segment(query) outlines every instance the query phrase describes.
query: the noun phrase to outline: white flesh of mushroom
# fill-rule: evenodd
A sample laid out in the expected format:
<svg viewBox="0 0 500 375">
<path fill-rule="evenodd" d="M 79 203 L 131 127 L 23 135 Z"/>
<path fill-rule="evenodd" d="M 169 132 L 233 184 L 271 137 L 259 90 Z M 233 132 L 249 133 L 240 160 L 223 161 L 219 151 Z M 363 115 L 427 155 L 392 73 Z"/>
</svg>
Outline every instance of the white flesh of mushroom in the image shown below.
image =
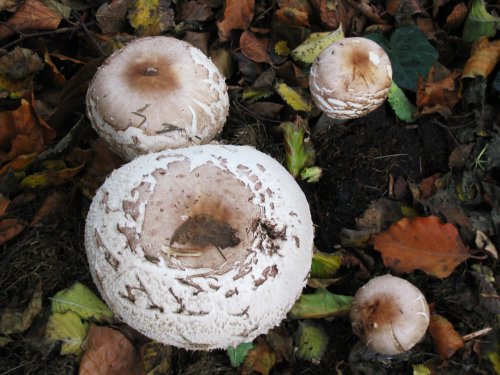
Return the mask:
<svg viewBox="0 0 500 375">
<path fill-rule="evenodd" d="M 303 193 L 292 177 L 277 161 L 251 147 L 203 145 L 141 156 L 114 172 L 96 194 L 88 214 L 85 235 L 85 244 L 92 276 L 104 299 L 115 313 L 128 324 L 149 337 L 164 343 L 190 349 L 205 349 L 224 348 L 252 340 L 280 323 L 301 293 L 310 269 L 312 254 L 313 228 L 308 205 Z"/>
</svg>

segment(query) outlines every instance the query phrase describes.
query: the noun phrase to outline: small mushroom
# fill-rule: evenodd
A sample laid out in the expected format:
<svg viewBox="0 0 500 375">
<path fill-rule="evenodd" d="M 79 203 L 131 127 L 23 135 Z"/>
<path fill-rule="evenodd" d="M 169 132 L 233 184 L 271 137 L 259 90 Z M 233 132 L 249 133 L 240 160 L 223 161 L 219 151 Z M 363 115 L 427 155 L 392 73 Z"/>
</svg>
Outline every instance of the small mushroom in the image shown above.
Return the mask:
<svg viewBox="0 0 500 375">
<path fill-rule="evenodd" d="M 361 117 L 378 108 L 386 99 L 392 80 L 392 70 L 389 58 L 383 49 L 376 43 L 368 39 L 359 37 L 343 38 L 334 43 L 321 52 L 314 62 L 311 68 L 309 81 L 312 97 L 317 106 L 328 116 L 335 119 L 351 119 Z"/>
<path fill-rule="evenodd" d="M 158 151 L 208 143 L 221 131 L 228 113 L 229 103 L 225 79 L 211 60 L 198 49 L 186 42 L 169 37 L 157 36 L 137 39 L 111 55 L 99 69 L 91 82 L 87 94 L 87 114 L 94 128 L 113 150 L 126 159 L 131 159 L 141 154 Z"/>
<path fill-rule="evenodd" d="M 224 348 L 252 340 L 280 323 L 301 293 L 310 269 L 312 258 L 313 227 L 308 204 L 302 191 L 289 173 L 274 159 L 250 147 L 243 146 L 202 145 L 140 156 L 113 172 L 96 194 L 89 210 L 85 232 L 85 245 L 91 274 L 104 299 L 119 318 L 148 337 L 164 343 L 190 349 L 205 349 Z"/>
<path fill-rule="evenodd" d="M 429 308 L 424 296 L 413 284 L 401 278 L 390 275 L 384 275 L 373 279 L 357 291 L 353 300 L 350 316 L 353 330 L 369 348 L 381 354 L 390 355 L 398 354 L 409 350 L 421 340 L 425 333 L 429 324 Z"/>
</svg>

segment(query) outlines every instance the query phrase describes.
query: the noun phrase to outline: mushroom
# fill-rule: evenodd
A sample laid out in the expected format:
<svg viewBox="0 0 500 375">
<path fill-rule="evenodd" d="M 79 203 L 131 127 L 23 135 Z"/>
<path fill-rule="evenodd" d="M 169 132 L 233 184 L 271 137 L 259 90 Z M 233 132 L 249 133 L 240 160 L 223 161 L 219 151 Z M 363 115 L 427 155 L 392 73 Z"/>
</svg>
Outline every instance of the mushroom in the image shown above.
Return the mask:
<svg viewBox="0 0 500 375">
<path fill-rule="evenodd" d="M 141 38 L 130 43 L 110 56 L 97 72 L 90 85 L 87 94 L 87 114 L 94 128 L 115 152 L 129 160 L 141 154 L 158 151 L 208 143 L 221 131 L 228 113 L 229 102 L 225 80 L 211 60 L 198 49 L 186 42 L 169 37 L 158 36 Z"/>
<path fill-rule="evenodd" d="M 311 68 L 309 82 L 312 97 L 317 106 L 328 116 L 335 119 L 351 119 L 361 117 L 378 108 L 385 100 L 392 82 L 392 70 L 389 58 L 383 49 L 376 43 L 368 39 L 360 37 L 343 38 L 334 43 L 321 52 L 314 62 Z"/>
<path fill-rule="evenodd" d="M 201 145 L 140 156 L 113 172 L 96 194 L 90 207 L 86 223 L 85 244 L 91 274 L 103 298 L 118 317 L 144 335 L 163 343 L 189 349 L 205 349 L 224 348 L 252 340 L 280 323 L 301 293 L 310 269 L 312 258 L 313 227 L 308 204 L 302 191 L 289 173 L 274 159 L 248 146 Z"/>
<path fill-rule="evenodd" d="M 387 355 L 395 355 L 409 350 L 423 338 L 429 324 L 429 308 L 424 296 L 417 287 L 405 280 L 388 274 L 373 279 L 357 291 L 352 302 L 350 317 L 354 333 L 370 348 L 376 352 Z"/>
</svg>

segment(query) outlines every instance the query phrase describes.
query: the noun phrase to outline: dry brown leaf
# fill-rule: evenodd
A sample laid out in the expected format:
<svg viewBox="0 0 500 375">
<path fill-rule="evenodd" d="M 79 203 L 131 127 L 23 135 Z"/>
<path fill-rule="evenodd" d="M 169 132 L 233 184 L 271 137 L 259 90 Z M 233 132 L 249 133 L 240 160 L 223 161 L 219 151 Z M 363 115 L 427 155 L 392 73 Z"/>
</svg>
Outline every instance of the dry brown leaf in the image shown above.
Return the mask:
<svg viewBox="0 0 500 375">
<path fill-rule="evenodd" d="M 435 18 L 439 10 L 439 8 L 449 2 L 449 0 L 434 0 L 433 3 L 433 10 L 432 14 Z"/>
<path fill-rule="evenodd" d="M 54 138 L 55 134 L 52 129 L 39 120 L 29 102 L 23 99 L 19 108 L 14 111 L 0 112 L 0 165 L 21 155 L 32 154 L 30 153 L 42 151 L 49 142 Z"/>
<path fill-rule="evenodd" d="M 344 3 L 344 2 L 336 0 L 313 0 L 313 5 L 317 10 L 320 16 L 321 21 L 324 26 L 328 29 L 332 30 L 337 29 L 341 24 L 346 32 L 350 26 L 353 14 L 349 14 Z"/>
<path fill-rule="evenodd" d="M 66 201 L 67 195 L 60 191 L 53 191 L 50 195 L 46 197 L 42 204 L 38 209 L 34 216 L 31 218 L 30 227 L 40 223 L 47 217 L 52 214 L 55 210 L 61 207 Z"/>
<path fill-rule="evenodd" d="M 184 21 L 199 21 L 204 22 L 211 18 L 213 15 L 212 9 L 208 8 L 206 4 L 201 4 L 196 1 L 188 1 L 181 6 L 181 10 L 179 14 L 178 13 L 178 18 Z"/>
<path fill-rule="evenodd" d="M 443 360 L 450 358 L 458 350 L 464 346 L 464 341 L 454 328 L 452 324 L 444 317 L 438 314 L 431 314 L 430 321 L 428 329 L 432 337 L 438 353 Z"/>
<path fill-rule="evenodd" d="M 462 74 L 462 78 L 474 78 L 479 76 L 487 78 L 493 70 L 500 59 L 500 40 L 490 42 L 486 37 L 482 37 L 475 42 L 472 49 L 472 54 L 466 63 Z"/>
<path fill-rule="evenodd" d="M 20 220 L 13 218 L 6 219 L 0 220 L 0 245 L 2 245 L 19 234 L 25 229 L 25 225 Z"/>
<path fill-rule="evenodd" d="M 458 80 L 460 73 L 459 71 L 454 71 L 444 78 L 434 82 L 434 76 L 435 68 L 431 66 L 426 83 L 420 76 L 417 86 L 417 91 L 416 104 L 420 114 L 423 115 L 434 113 L 440 113 L 446 117 L 451 114 L 451 111 L 456 104 L 460 101 L 460 86 Z"/>
<path fill-rule="evenodd" d="M 18 171 L 22 171 L 36 160 L 38 153 L 35 152 L 35 153 L 24 155 L 19 156 L 13 160 L 7 163 L 1 168 L 0 169 L 0 175 L 2 175 L 8 171 L 10 170 L 18 172 Z"/>
<path fill-rule="evenodd" d="M 141 363 L 139 355 L 129 340 L 120 332 L 111 328 L 92 325 L 87 336 L 85 352 L 80 365 L 79 375 L 138 375 L 142 373 Z"/>
<path fill-rule="evenodd" d="M 308 14 L 304 11 L 299 10 L 295 8 L 288 7 L 284 7 L 276 11 L 274 15 L 277 21 L 278 22 L 286 25 L 297 26 L 309 27 Z"/>
<path fill-rule="evenodd" d="M 10 200 L 2 195 L 1 193 L 0 195 L 0 217 L 4 215 L 8 208 L 10 204 Z"/>
<path fill-rule="evenodd" d="M 435 192 L 436 191 L 436 187 L 435 182 L 442 176 L 438 173 L 435 174 L 429 177 L 425 178 L 420 182 L 419 187 L 420 195 L 420 199 L 427 199 L 432 196 Z"/>
<path fill-rule="evenodd" d="M 61 21 L 61 16 L 56 12 L 50 9 L 38 0 L 26 0 L 24 4 L 19 8 L 15 14 L 6 21 L 6 25 L 0 25 L 0 39 L 6 38 L 15 34 L 12 28 L 19 31 L 24 31 L 29 29 L 44 30 L 55 30 L 59 25 Z"/>
<path fill-rule="evenodd" d="M 241 34 L 240 41 L 240 46 L 242 54 L 249 59 L 257 63 L 268 62 L 266 63 L 271 63 L 270 57 L 267 51 L 268 50 L 269 40 L 268 38 L 257 38 L 255 34 L 250 31 L 246 30 Z"/>
<path fill-rule="evenodd" d="M 460 3 L 454 6 L 452 12 L 448 16 L 445 24 L 444 29 L 448 31 L 452 31 L 462 25 L 466 18 L 468 13 L 468 9 L 466 3 Z"/>
<path fill-rule="evenodd" d="M 241 373 L 243 375 L 247 375 L 256 372 L 263 375 L 268 375 L 273 367 L 276 363 L 277 358 L 275 352 L 271 349 L 266 341 L 262 339 L 257 342 L 257 344 L 247 355 L 242 366 Z"/>
<path fill-rule="evenodd" d="M 410 219 L 403 219 L 395 223 L 386 231 L 374 236 L 374 248 L 381 253 L 385 265 L 398 273 L 409 273 L 418 269 L 439 278 L 444 278 L 450 275 L 457 266 L 469 257 L 466 247 L 462 241 L 454 225 L 441 223 L 438 217 L 432 216 Z"/>
<path fill-rule="evenodd" d="M 246 29 L 250 24 L 254 15 L 254 10 L 255 0 L 225 0 L 224 16 L 223 19 L 217 22 L 217 26 L 219 31 L 219 38 L 223 41 L 228 40 L 232 29 Z"/>
</svg>

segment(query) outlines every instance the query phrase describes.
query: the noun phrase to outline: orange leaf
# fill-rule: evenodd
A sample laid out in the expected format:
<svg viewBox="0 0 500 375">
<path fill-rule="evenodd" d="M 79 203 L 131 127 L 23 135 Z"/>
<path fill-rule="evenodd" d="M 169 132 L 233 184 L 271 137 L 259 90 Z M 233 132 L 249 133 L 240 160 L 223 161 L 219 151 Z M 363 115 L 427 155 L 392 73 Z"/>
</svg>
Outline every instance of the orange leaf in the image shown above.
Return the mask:
<svg viewBox="0 0 500 375">
<path fill-rule="evenodd" d="M 500 40 L 489 42 L 486 36 L 477 40 L 474 44 L 472 50 L 472 55 L 466 63 L 462 74 L 462 78 L 472 78 L 480 76 L 483 77 L 488 77 L 500 59 Z"/>
<path fill-rule="evenodd" d="M 446 23 L 444 27 L 447 31 L 450 31 L 455 29 L 459 27 L 464 22 L 466 18 L 468 13 L 468 9 L 466 4 L 464 3 L 460 3 L 456 5 L 455 6 L 452 11 L 448 16 L 446 20 Z"/>
<path fill-rule="evenodd" d="M 19 108 L 14 111 L 0 112 L 0 164 L 14 159 L 19 156 L 41 151 L 44 149 L 46 144 L 52 140 L 55 134 L 53 130 L 49 127 L 37 117 L 29 102 L 23 99 Z"/>
<path fill-rule="evenodd" d="M 2 195 L 1 193 L 0 196 L 0 216 L 4 215 L 7 210 L 9 205 L 10 205 L 10 200 Z"/>
<path fill-rule="evenodd" d="M 79 375 L 138 375 L 142 373 L 139 356 L 132 344 L 123 334 L 118 331 L 111 328 L 92 325 L 90 329 L 86 340 L 87 346 L 80 365 Z"/>
<path fill-rule="evenodd" d="M 287 25 L 309 27 L 308 14 L 304 11 L 299 10 L 295 8 L 288 7 L 284 7 L 276 11 L 274 15 L 277 21 L 280 23 Z"/>
<path fill-rule="evenodd" d="M 424 217 L 426 218 L 403 219 L 395 223 L 386 231 L 374 236 L 374 248 L 381 253 L 385 265 L 398 273 L 409 273 L 418 269 L 436 277 L 443 278 L 449 276 L 458 265 L 469 257 L 466 247 L 460 239 L 457 229 L 451 224 L 443 224 L 436 216 Z"/>
<path fill-rule="evenodd" d="M 461 73 L 457 71 L 452 72 L 446 77 L 438 81 L 434 81 L 434 74 L 435 70 L 433 66 L 429 71 L 429 75 L 425 84 L 420 77 L 417 86 L 417 92 L 416 103 L 419 110 L 420 114 L 441 113 L 446 112 L 450 113 L 452 108 L 460 101 L 459 90 L 459 85 L 457 81 Z"/>
<path fill-rule="evenodd" d="M 268 375 L 273 367 L 276 363 L 276 356 L 275 352 L 271 349 L 265 340 L 259 340 L 256 347 L 251 350 L 247 355 L 242 366 L 241 375 L 251 374 L 255 372 L 259 373 L 263 375 Z"/>
<path fill-rule="evenodd" d="M 249 59 L 253 61 L 258 63 L 265 62 L 270 63 L 271 61 L 267 51 L 269 43 L 268 38 L 258 38 L 250 31 L 246 30 L 241 34 L 240 41 L 240 46 L 242 54 Z"/>
<path fill-rule="evenodd" d="M 24 4 L 19 8 L 15 14 L 6 21 L 6 25 L 0 25 L 0 39 L 6 38 L 14 34 L 13 28 L 19 31 L 24 31 L 29 29 L 46 30 L 55 30 L 61 21 L 61 16 L 54 11 L 46 7 L 44 4 L 37 0 L 26 0 Z"/>
<path fill-rule="evenodd" d="M 254 10 L 255 0 L 225 0 L 224 16 L 223 19 L 217 22 L 217 26 L 219 31 L 219 38 L 223 41 L 228 41 L 231 30 L 236 29 L 246 29 L 250 24 L 254 15 Z"/>
<path fill-rule="evenodd" d="M 22 222 L 17 219 L 12 218 L 8 219 L 0 220 L 0 245 L 2 245 L 19 234 L 24 230 L 25 226 Z"/>
<path fill-rule="evenodd" d="M 454 328 L 452 324 L 444 317 L 438 314 L 431 314 L 430 321 L 428 328 L 441 359 L 448 359 L 458 350 L 464 346 L 464 341 Z"/>
</svg>

